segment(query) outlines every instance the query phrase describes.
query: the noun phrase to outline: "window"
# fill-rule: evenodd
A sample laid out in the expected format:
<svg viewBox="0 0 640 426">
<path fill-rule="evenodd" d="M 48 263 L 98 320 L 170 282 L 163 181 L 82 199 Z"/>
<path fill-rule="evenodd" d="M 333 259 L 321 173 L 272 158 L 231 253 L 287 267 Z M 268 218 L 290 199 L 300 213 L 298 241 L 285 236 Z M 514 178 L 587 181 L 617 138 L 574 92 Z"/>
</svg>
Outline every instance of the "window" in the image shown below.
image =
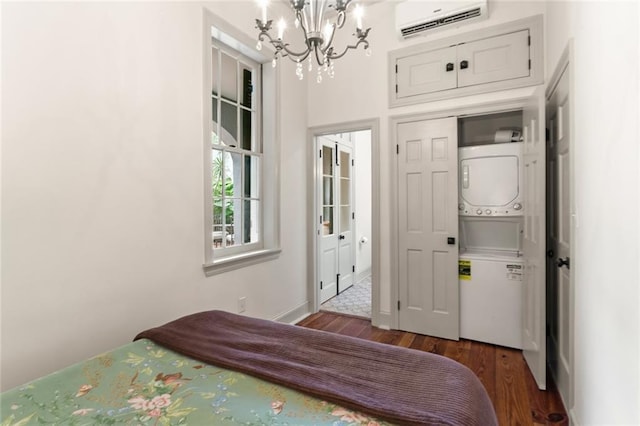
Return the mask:
<svg viewBox="0 0 640 426">
<path fill-rule="evenodd" d="M 211 169 L 212 205 L 212 241 L 214 256 L 220 253 L 228 254 L 261 248 L 261 197 L 259 171 L 262 157 L 260 139 L 258 135 L 260 112 L 260 94 L 259 77 L 260 65 L 218 42 L 214 42 L 212 48 L 212 95 Z"/>
<path fill-rule="evenodd" d="M 275 112 L 266 113 L 263 118 L 262 82 L 275 86 L 275 75 L 273 71 L 264 73 L 261 63 L 248 55 L 249 49 L 238 41 L 212 26 L 205 78 L 209 84 L 205 112 L 205 183 L 206 187 L 205 248 L 205 271 L 207 275 L 235 268 L 278 254 L 277 190 L 276 163 L 277 153 L 274 134 Z M 269 95 L 274 96 L 274 90 L 268 90 Z M 263 132 L 264 127 L 271 131 Z"/>
</svg>

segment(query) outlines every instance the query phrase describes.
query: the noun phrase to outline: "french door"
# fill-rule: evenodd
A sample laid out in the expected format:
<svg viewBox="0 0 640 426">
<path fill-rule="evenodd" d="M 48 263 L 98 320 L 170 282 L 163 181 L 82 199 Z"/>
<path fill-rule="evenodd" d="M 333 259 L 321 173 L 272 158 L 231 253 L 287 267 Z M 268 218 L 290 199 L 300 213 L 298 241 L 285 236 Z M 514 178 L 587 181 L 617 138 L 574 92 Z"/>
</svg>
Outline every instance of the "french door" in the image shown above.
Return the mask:
<svg viewBox="0 0 640 426">
<path fill-rule="evenodd" d="M 354 284 L 355 276 L 355 214 L 353 205 L 354 195 L 353 169 L 354 165 L 352 148 L 336 141 L 340 138 L 328 136 L 317 137 L 318 169 L 321 174 L 316 191 L 318 196 L 319 218 L 318 236 L 320 304 L 345 290 Z"/>
</svg>

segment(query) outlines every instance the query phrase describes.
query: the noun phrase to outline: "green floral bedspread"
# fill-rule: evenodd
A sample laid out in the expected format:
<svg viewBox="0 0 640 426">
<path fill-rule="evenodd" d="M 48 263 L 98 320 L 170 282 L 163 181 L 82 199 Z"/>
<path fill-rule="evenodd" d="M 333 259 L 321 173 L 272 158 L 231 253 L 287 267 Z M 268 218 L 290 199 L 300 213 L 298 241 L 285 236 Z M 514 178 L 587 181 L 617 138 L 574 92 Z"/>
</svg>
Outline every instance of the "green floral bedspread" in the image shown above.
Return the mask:
<svg viewBox="0 0 640 426">
<path fill-rule="evenodd" d="M 387 424 L 362 414 L 247 375 L 209 365 L 168 350 L 146 339 L 142 339 L 72 366 L 0 395 L 0 426 L 7 426 L 44 424 L 59 425 L 232 425 L 366 425 L 370 426 Z"/>
</svg>

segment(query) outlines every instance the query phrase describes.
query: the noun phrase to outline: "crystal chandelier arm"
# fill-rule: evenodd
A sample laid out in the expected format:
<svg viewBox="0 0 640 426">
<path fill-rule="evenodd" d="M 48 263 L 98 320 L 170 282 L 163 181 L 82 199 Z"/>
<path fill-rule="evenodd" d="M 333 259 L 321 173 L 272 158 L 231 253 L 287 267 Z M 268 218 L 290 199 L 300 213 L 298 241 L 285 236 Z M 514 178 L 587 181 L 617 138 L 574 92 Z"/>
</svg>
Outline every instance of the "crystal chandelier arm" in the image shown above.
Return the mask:
<svg viewBox="0 0 640 426">
<path fill-rule="evenodd" d="M 260 19 L 256 19 L 256 26 L 260 31 L 258 38 L 259 41 L 264 41 L 266 37 L 276 50 L 275 57 L 279 54 L 283 56 L 289 56 L 289 59 L 295 62 L 301 61 L 307 58 L 311 52 L 308 46 L 306 51 L 298 52 L 289 49 L 287 44 L 283 43 L 281 39 L 275 39 L 270 35 L 269 31 L 272 25 L 272 21 L 270 20 L 264 25 Z M 301 28 L 305 37 L 305 41 L 307 41 L 306 30 L 304 24 L 300 22 Z"/>
<path fill-rule="evenodd" d="M 326 55 L 325 51 L 324 51 L 320 48 L 315 48 L 317 49 L 312 49 L 314 50 L 317 63 L 321 66 L 324 65 L 324 58 L 326 58 L 329 56 L 323 56 L 323 58 L 322 59 L 319 55 L 319 53 L 320 51 L 323 55 Z M 328 50 L 332 51 L 332 47 Z"/>
<path fill-rule="evenodd" d="M 371 28 L 368 28 L 364 33 L 361 29 L 357 29 L 357 36 L 358 40 L 355 45 L 350 45 L 346 46 L 344 50 L 339 54 L 331 52 L 326 56 L 331 60 L 340 58 L 346 54 L 348 50 L 352 49 L 356 49 L 360 44 L 364 44 L 365 49 L 369 47 L 369 43 L 366 39 Z"/>
<path fill-rule="evenodd" d="M 344 26 L 346 19 L 346 13 L 345 11 L 348 4 L 351 0 L 348 0 L 344 5 L 342 8 L 335 7 L 338 11 L 338 15 L 336 23 L 337 23 L 337 28 L 340 29 Z"/>
</svg>

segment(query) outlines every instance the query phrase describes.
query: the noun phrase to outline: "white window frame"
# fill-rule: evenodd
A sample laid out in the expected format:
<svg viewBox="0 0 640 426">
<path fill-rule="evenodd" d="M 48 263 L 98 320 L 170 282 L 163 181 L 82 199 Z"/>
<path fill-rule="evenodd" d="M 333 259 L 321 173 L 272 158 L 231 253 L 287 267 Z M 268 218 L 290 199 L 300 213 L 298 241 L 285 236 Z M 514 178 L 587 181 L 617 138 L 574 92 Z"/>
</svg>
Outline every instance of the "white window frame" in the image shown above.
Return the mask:
<svg viewBox="0 0 640 426">
<path fill-rule="evenodd" d="M 265 52 L 267 56 L 249 47 L 255 45 L 255 41 L 229 25 L 225 20 L 204 9 L 203 54 L 203 79 L 204 199 L 204 260 L 203 267 L 205 275 L 209 276 L 276 258 L 280 254 L 279 169 L 279 141 L 277 127 L 278 104 L 276 100 L 278 71 L 270 66 L 257 66 L 257 90 L 262 89 L 261 96 L 256 96 L 256 124 L 255 128 L 257 152 L 260 157 L 259 172 L 260 222 L 259 227 L 260 242 L 218 249 L 213 247 L 213 200 L 211 195 L 212 175 L 212 153 L 213 145 L 211 141 L 212 123 L 212 49 L 213 42 L 225 45 L 249 60 L 259 64 L 271 63 L 271 52 Z M 239 152 L 232 148 L 224 147 L 227 152 Z"/>
</svg>

